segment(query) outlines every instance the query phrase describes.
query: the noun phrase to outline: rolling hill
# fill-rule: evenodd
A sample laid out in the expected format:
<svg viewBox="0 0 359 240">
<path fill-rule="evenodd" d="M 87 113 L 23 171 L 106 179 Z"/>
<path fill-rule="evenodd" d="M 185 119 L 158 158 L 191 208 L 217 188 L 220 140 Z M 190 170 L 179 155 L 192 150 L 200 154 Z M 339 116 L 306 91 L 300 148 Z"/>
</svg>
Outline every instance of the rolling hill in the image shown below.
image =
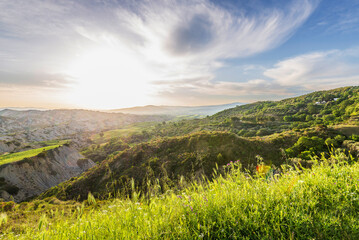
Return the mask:
<svg viewBox="0 0 359 240">
<path fill-rule="evenodd" d="M 199 117 L 203 117 L 208 115 L 212 115 L 225 109 L 231 108 L 242 104 L 244 103 L 232 103 L 228 104 L 219 105 L 197 106 L 160 106 L 150 105 L 139 107 L 126 108 L 111 110 L 108 112 L 125 113 L 129 114 L 150 115 L 171 115 L 175 116 L 188 115 L 195 115 Z"/>
<path fill-rule="evenodd" d="M 308 159 L 310 155 L 317 155 L 328 150 L 327 144 L 333 144 L 337 147 L 348 148 L 353 145 L 354 138 L 343 133 L 337 126 L 349 122 L 356 128 L 359 102 L 358 87 L 348 87 L 327 91 L 317 92 L 299 97 L 275 102 L 261 102 L 240 106 L 220 112 L 207 118 L 194 120 L 183 120 L 179 122 L 170 122 L 158 124 L 146 131 L 137 132 L 130 136 L 118 134 L 111 138 L 105 137 L 111 134 L 104 133 L 104 140 L 97 139 L 100 143 L 91 146 L 83 151 L 86 156 L 93 159 L 100 163 L 96 168 L 92 169 L 81 176 L 45 193 L 42 197 L 55 195 L 62 199 L 76 199 L 79 195 L 82 200 L 91 192 L 98 197 L 111 193 L 126 192 L 131 179 L 135 179 L 135 185 L 144 191 L 144 187 L 147 180 L 163 179 L 169 180 L 167 184 L 177 180 L 182 176 L 188 179 L 194 176 L 202 176 L 211 177 L 216 163 L 220 166 L 239 159 L 245 168 L 249 169 L 257 164 L 258 157 L 268 164 L 279 166 L 285 162 L 290 157 Z M 242 132 L 248 132 L 255 131 L 254 137 L 249 138 Z M 290 116 L 290 121 L 285 117 Z"/>
<path fill-rule="evenodd" d="M 317 92 L 298 97 L 275 102 L 259 102 L 228 109 L 202 119 L 150 122 L 136 122 L 115 128 L 88 134 L 90 145 L 83 148 L 81 153 L 88 159 L 92 159 L 98 164 L 79 175 L 71 178 L 49 189 L 30 201 L 17 204 L 11 202 L 1 203 L 0 208 L 7 213 L 0 213 L 0 239 L 35 238 L 56 239 L 78 237 L 110 237 L 173 238 L 186 237 L 191 240 L 203 233 L 210 238 L 228 238 L 238 236 L 290 238 L 294 235 L 312 238 L 337 238 L 345 235 L 347 239 L 356 239 L 358 221 L 355 215 L 358 209 L 357 198 L 358 159 L 359 155 L 358 87 L 349 87 Z M 1 187 L 14 192 L 21 191 L 18 187 L 0 179 Z M 50 167 L 38 173 L 39 180 L 51 175 Z M 44 161 L 43 156 L 32 157 L 34 167 L 38 161 Z M 269 174 L 261 175 L 257 169 L 270 168 Z M 54 148 L 46 158 L 57 155 Z M 12 165 L 24 165 L 23 160 Z M 345 209 L 346 215 L 337 216 Z"/>
</svg>

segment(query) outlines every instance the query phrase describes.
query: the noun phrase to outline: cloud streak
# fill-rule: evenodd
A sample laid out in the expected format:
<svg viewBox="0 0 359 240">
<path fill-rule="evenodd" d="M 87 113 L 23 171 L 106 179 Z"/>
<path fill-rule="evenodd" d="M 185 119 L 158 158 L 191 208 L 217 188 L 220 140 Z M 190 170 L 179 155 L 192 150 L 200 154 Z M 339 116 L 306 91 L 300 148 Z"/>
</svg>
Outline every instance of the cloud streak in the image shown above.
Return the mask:
<svg viewBox="0 0 359 240">
<path fill-rule="evenodd" d="M 202 0 L 196 1 L 173 1 L 143 2 L 137 4 L 135 12 L 125 9 L 117 9 L 118 20 L 125 31 L 135 37 L 132 46 L 138 54 L 143 54 L 146 59 L 158 65 L 162 69 L 167 69 L 168 74 L 164 78 L 174 76 L 197 77 L 203 73 L 210 73 L 216 68 L 221 66 L 221 60 L 231 58 L 246 57 L 274 48 L 283 42 L 306 20 L 316 7 L 317 1 L 292 1 L 281 8 L 266 8 L 256 11 L 248 12 L 244 9 L 235 15 L 229 11 L 210 2 Z M 123 36 L 117 36 L 120 40 Z"/>
<path fill-rule="evenodd" d="M 2 34 L 3 37 L 9 36 L 21 39 L 25 38 L 29 39 L 43 37 L 48 38 L 55 37 L 66 38 L 76 33 L 97 44 L 123 44 L 133 49 L 138 54 L 144 54 L 149 60 L 154 61 L 161 55 L 165 59 L 180 62 L 197 61 L 207 65 L 211 62 L 221 59 L 249 56 L 275 47 L 287 39 L 308 17 L 316 7 L 318 1 L 291 1 L 280 9 L 267 7 L 257 11 L 249 12 L 242 8 L 239 14 L 235 15 L 229 11 L 206 0 L 187 1 L 137 1 L 131 4 L 122 1 L 115 5 L 109 5 L 114 1 L 103 1 L 94 8 L 89 1 L 71 1 L 61 2 L 57 1 L 21 0 L 12 0 L 0 2 L 0 8 L 8 10 L 0 12 L 1 29 L 9 35 Z"/>
<path fill-rule="evenodd" d="M 349 0 L 342 0 L 339 5 L 337 1 L 322 1 L 320 5 L 322 8 L 323 15 L 318 20 L 316 24 L 313 28 L 314 30 L 318 31 L 318 27 L 319 28 L 325 27 L 327 33 L 353 33 L 359 31 L 359 4 L 357 1 Z M 332 10 L 335 9 L 335 11 Z"/>
<path fill-rule="evenodd" d="M 40 88 L 65 88 L 72 83 L 71 77 L 61 74 L 32 73 L 30 72 L 24 73 L 16 73 L 0 71 L 0 87 L 17 87 L 22 86 Z"/>
<path fill-rule="evenodd" d="M 271 67 L 263 69 L 258 79 L 252 79 L 247 81 L 239 82 L 213 81 L 210 76 L 201 78 L 178 80 L 171 83 L 167 81 L 157 81 L 152 84 L 160 85 L 163 90 L 158 92 L 159 94 L 176 102 L 176 97 L 180 95 L 182 101 L 186 98 L 190 98 L 194 101 L 201 98 L 211 102 L 211 99 L 230 99 L 236 101 L 266 100 L 270 99 L 275 100 L 290 96 L 306 93 L 319 90 L 326 90 L 346 86 L 354 86 L 359 84 L 359 48 L 351 48 L 344 50 L 332 50 L 320 52 L 314 52 L 292 57 L 278 62 Z"/>
<path fill-rule="evenodd" d="M 357 85 L 359 81 L 359 56 L 358 58 L 359 48 L 352 48 L 354 49 L 340 50 L 334 50 L 305 54 L 278 62 L 274 67 L 269 69 L 264 72 L 264 76 L 273 79 L 278 84 L 285 87 L 289 87 L 298 86 L 307 90 L 329 89 L 342 86 Z"/>
<path fill-rule="evenodd" d="M 270 6 L 263 1 L 256 1 L 257 7 L 247 6 L 245 2 L 233 4 L 231 9 L 207 0 L 116 1 L 112 0 L 95 1 L 15 0 L 2 0 L 0 4 L 0 9 L 7 9 L 0 12 L 0 56 L 4 56 L 0 61 L 0 86 L 15 86 L 63 88 L 71 86 L 70 82 L 83 81 L 82 86 L 86 86 L 87 79 L 80 79 L 68 72 L 67 65 L 78 55 L 86 55 L 87 49 L 103 49 L 119 56 L 130 57 L 132 61 L 121 61 L 121 66 L 111 62 L 112 79 L 123 79 L 121 70 L 115 73 L 115 69 L 127 69 L 139 67 L 127 72 L 134 73 L 149 68 L 148 72 L 140 74 L 141 78 L 137 85 L 147 84 L 153 96 L 161 97 L 169 93 L 182 93 L 187 90 L 197 96 L 234 96 L 240 94 L 262 94 L 261 88 L 271 89 L 267 95 L 276 93 L 281 89 L 286 95 L 286 89 L 274 87 L 286 85 L 280 80 L 272 81 L 257 79 L 246 82 L 228 82 L 215 80 L 215 70 L 224 66 L 224 60 L 251 56 L 275 48 L 287 40 L 308 18 L 318 5 L 319 0 L 296 0 L 286 1 L 280 5 Z M 96 94 L 101 91 L 105 94 L 104 86 L 112 91 L 117 88 L 119 83 L 112 84 L 104 79 L 99 79 L 98 87 L 88 88 L 86 95 Z M 274 70 L 266 73 L 266 77 L 281 78 Z M 139 81 L 135 77 L 125 76 L 128 82 Z M 127 62 L 133 62 L 138 65 L 127 66 Z M 101 75 L 99 71 L 89 75 Z"/>
</svg>

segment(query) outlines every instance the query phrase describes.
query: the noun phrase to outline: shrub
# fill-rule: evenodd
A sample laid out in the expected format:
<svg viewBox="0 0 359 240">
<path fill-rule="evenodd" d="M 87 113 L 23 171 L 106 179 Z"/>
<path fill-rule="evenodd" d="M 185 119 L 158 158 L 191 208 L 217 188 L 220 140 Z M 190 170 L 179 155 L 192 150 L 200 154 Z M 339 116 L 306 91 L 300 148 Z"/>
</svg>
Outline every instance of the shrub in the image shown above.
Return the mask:
<svg viewBox="0 0 359 240">
<path fill-rule="evenodd" d="M 353 134 L 351 135 L 351 139 L 357 142 L 358 140 L 359 142 L 359 135 Z"/>
<path fill-rule="evenodd" d="M 0 210 L 4 212 L 10 211 L 15 207 L 15 203 L 12 201 L 8 201 L 10 202 L 0 202 Z"/>
<path fill-rule="evenodd" d="M 337 135 L 337 137 L 336 135 L 334 139 L 340 144 L 342 144 L 346 138 L 345 136 L 341 135 Z"/>
<path fill-rule="evenodd" d="M 339 146 L 337 141 L 334 139 L 328 138 L 325 140 L 325 144 L 329 147 L 333 147 L 331 146 L 335 147 L 338 147 Z"/>
</svg>

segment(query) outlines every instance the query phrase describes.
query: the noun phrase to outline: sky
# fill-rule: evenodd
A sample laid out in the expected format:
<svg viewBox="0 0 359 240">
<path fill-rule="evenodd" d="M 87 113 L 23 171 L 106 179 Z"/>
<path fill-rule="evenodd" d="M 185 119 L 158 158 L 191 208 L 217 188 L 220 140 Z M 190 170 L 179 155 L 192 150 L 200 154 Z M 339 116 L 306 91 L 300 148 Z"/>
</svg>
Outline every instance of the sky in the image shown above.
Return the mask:
<svg viewBox="0 0 359 240">
<path fill-rule="evenodd" d="M 148 105 L 178 105 L 187 106 L 275 100 L 296 96 L 315 91 L 347 86 L 359 85 L 359 2 L 355 0 L 203 0 L 63 0 L 0 0 L 0 107 L 72 108 L 107 109 Z"/>
</svg>

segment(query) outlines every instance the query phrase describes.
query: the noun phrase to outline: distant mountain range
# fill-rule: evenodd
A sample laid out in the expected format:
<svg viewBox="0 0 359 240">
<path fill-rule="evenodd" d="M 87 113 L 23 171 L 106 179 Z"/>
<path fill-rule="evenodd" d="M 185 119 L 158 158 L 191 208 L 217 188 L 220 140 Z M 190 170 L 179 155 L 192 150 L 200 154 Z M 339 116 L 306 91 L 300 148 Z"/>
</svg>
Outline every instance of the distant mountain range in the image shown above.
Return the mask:
<svg viewBox="0 0 359 240">
<path fill-rule="evenodd" d="M 236 103 L 232 103 L 219 105 L 191 106 L 162 106 L 164 105 L 158 106 L 154 105 L 138 106 L 129 108 L 125 108 L 109 110 L 104 111 L 98 110 L 102 112 L 119 113 L 131 114 L 144 115 L 170 115 L 174 116 L 189 115 L 200 115 L 205 116 L 214 114 L 224 110 L 245 104 L 245 103 L 234 102 Z M 46 111 L 51 109 L 37 108 L 33 108 L 11 107 L 1 107 L 0 111 L 4 110 L 27 111 L 31 110 Z"/>
<path fill-rule="evenodd" d="M 225 104 L 221 105 L 194 106 L 159 106 L 151 105 L 143 106 L 128 108 L 109 110 L 109 112 L 122 113 L 132 114 L 145 115 L 171 115 L 175 116 L 186 115 L 212 115 L 218 112 L 244 104 L 245 103 L 240 103 L 236 102 L 236 103 Z"/>
<path fill-rule="evenodd" d="M 50 110 L 51 109 L 39 108 L 34 108 L 18 107 L 0 107 L 0 111 L 4 110 L 8 110 L 23 111 L 35 110 L 42 111 Z"/>
</svg>

